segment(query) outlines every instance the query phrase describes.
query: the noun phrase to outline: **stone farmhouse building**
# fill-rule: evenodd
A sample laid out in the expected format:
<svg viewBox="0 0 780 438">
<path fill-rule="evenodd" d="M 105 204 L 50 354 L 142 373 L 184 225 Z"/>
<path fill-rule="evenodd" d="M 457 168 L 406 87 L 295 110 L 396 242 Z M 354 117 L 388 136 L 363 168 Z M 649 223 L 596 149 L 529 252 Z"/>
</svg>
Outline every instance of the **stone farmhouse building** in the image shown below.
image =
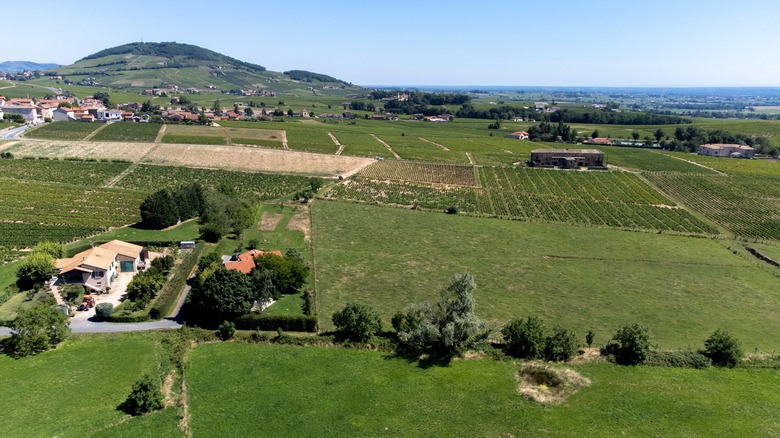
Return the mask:
<svg viewBox="0 0 780 438">
<path fill-rule="evenodd" d="M 754 158 L 756 149 L 749 146 L 738 144 L 704 144 L 699 147 L 698 152 L 699 155 L 703 155 L 719 157 L 744 158 Z"/>
<path fill-rule="evenodd" d="M 537 149 L 531 151 L 531 158 L 528 164 L 532 167 L 552 168 L 557 167 L 563 169 L 573 169 L 585 167 L 594 170 L 607 170 L 604 160 L 605 156 L 603 152 L 593 149 Z"/>
<path fill-rule="evenodd" d="M 141 246 L 117 240 L 114 240 L 81 252 L 70 258 L 57 259 L 56 264 L 58 275 L 64 283 L 81 284 L 86 288 L 96 292 L 104 292 L 113 282 L 120 272 L 137 272 L 148 256 L 147 251 Z"/>
</svg>

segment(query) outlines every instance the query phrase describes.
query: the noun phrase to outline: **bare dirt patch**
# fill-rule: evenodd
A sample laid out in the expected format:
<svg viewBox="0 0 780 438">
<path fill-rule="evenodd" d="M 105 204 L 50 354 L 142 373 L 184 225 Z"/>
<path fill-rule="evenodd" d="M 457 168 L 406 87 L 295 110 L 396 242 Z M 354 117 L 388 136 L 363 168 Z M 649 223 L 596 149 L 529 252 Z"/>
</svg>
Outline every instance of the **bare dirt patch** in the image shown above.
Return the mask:
<svg viewBox="0 0 780 438">
<path fill-rule="evenodd" d="M 304 238 L 306 242 L 310 242 L 311 238 L 311 225 L 309 211 L 309 205 L 303 205 L 298 207 L 297 211 L 293 215 L 287 225 L 287 230 L 300 231 L 304 233 Z"/>
<path fill-rule="evenodd" d="M 580 389 L 590 386 L 592 381 L 571 369 L 553 367 L 541 362 L 529 362 L 524 364 L 517 374 L 518 386 L 518 392 L 524 397 L 542 404 L 559 405 Z"/>
<path fill-rule="evenodd" d="M 165 407 L 171 407 L 176 405 L 177 397 L 173 390 L 173 386 L 174 380 L 175 370 L 170 373 L 166 375 L 162 383 L 161 390 L 163 397 L 163 403 Z"/>
<path fill-rule="evenodd" d="M 214 168 L 245 171 L 267 171 L 272 172 L 330 176 L 341 175 L 345 177 L 358 171 L 372 163 L 373 159 L 349 156 L 340 156 L 285 150 L 280 150 L 226 146 L 172 144 L 161 144 L 148 155 L 144 161 L 156 164 L 176 166 Z"/>
<path fill-rule="evenodd" d="M 282 214 L 276 214 L 269 212 L 263 212 L 260 223 L 260 229 L 263 231 L 274 231 L 277 227 L 282 218 Z"/>
</svg>

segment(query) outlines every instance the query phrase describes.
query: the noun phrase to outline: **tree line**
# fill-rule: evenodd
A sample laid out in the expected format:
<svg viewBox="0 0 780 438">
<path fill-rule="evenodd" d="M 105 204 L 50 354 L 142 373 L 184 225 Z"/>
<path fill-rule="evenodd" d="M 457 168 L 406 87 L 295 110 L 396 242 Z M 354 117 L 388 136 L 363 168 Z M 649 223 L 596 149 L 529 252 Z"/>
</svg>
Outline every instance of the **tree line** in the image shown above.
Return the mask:
<svg viewBox="0 0 780 438">
<path fill-rule="evenodd" d="M 554 112 L 538 112 L 534 109 L 504 105 L 492 107 L 487 109 L 476 109 L 470 104 L 465 104 L 454 114 L 459 118 L 468 118 L 508 120 L 515 117 L 519 117 L 553 123 L 561 122 L 568 123 L 599 124 L 628 125 L 648 125 L 681 124 L 691 123 L 690 119 L 677 116 L 661 115 L 648 112 L 615 112 L 608 109 L 603 109 L 588 111 L 561 109 Z"/>
</svg>

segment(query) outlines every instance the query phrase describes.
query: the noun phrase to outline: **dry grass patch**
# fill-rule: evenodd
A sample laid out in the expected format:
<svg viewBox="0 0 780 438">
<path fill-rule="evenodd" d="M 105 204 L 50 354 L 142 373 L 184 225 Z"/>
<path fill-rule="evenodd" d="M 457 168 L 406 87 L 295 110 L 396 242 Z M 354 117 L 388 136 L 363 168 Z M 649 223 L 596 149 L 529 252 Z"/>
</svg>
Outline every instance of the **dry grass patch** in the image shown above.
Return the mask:
<svg viewBox="0 0 780 438">
<path fill-rule="evenodd" d="M 260 224 L 260 229 L 263 231 L 274 231 L 277 227 L 282 218 L 282 214 L 277 214 L 266 211 L 262 213 Z"/>
<path fill-rule="evenodd" d="M 71 141 L 50 141 L 30 141 L 18 142 L 7 150 L 19 157 L 28 156 L 58 158 L 64 158 L 71 157 L 85 159 L 91 158 L 96 159 L 122 159 L 132 161 L 138 161 L 154 147 L 155 143 L 138 143 Z"/>
<path fill-rule="evenodd" d="M 190 167 L 199 167 L 256 172 L 260 171 L 325 176 L 344 175 L 356 172 L 374 161 L 370 159 L 354 157 L 329 155 L 283 150 L 278 150 L 229 146 L 172 144 L 161 144 L 147 156 L 144 161 L 156 164 Z"/>
<path fill-rule="evenodd" d="M 542 404 L 559 405 L 580 389 L 590 386 L 590 380 L 571 369 L 565 368 L 554 368 L 547 364 L 539 362 L 526 362 L 517 374 L 518 384 L 518 392 L 526 398 Z"/>
<path fill-rule="evenodd" d="M 303 205 L 298 207 L 298 208 L 288 223 L 286 229 L 293 231 L 299 231 L 303 232 L 305 241 L 310 243 L 311 237 L 311 226 L 309 210 L 309 205 Z"/>
<path fill-rule="evenodd" d="M 206 136 L 211 137 L 260 139 L 281 141 L 283 135 L 281 130 L 247 128 L 227 127 L 220 126 L 216 127 L 212 126 L 174 125 L 168 125 L 167 134 L 173 135 L 196 136 Z"/>
</svg>

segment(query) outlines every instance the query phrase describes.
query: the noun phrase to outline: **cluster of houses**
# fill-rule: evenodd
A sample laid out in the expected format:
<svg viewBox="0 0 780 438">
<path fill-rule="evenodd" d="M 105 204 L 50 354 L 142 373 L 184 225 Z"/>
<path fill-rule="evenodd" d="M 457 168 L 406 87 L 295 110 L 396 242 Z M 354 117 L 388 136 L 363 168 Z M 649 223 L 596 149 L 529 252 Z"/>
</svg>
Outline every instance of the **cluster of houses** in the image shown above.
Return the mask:
<svg viewBox="0 0 780 438">
<path fill-rule="evenodd" d="M 18 98 L 6 99 L 0 95 L 0 118 L 5 114 L 20 114 L 28 124 L 40 124 L 47 120 L 62 121 L 148 121 L 148 117 L 135 116 L 133 112 L 107 108 L 101 100 L 89 97 L 82 100 L 58 94 L 51 99 Z"/>
</svg>

